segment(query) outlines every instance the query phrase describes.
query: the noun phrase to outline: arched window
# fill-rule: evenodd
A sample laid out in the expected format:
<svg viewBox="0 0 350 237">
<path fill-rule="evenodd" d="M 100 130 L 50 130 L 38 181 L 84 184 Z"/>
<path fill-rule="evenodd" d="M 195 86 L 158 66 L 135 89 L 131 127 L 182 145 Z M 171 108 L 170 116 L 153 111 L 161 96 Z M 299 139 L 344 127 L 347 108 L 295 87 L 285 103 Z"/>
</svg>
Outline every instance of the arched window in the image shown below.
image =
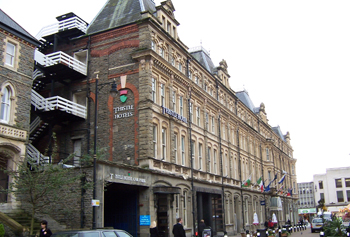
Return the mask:
<svg viewBox="0 0 350 237">
<path fill-rule="evenodd" d="M 11 100 L 12 92 L 10 87 L 8 85 L 3 91 L 1 101 L 1 108 L 0 121 L 4 123 L 9 123 L 11 110 Z"/>
</svg>

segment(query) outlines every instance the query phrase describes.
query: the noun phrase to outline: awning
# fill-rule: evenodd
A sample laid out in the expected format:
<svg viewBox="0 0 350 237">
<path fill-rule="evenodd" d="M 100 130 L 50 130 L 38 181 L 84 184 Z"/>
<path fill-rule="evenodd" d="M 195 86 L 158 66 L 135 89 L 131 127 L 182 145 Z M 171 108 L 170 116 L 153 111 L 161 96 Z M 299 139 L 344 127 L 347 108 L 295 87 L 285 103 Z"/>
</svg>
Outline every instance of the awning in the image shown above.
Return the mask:
<svg viewBox="0 0 350 237">
<path fill-rule="evenodd" d="M 274 211 L 282 211 L 282 205 L 281 198 L 279 197 L 271 197 L 270 202 L 270 210 L 272 211 L 276 210 Z"/>
<path fill-rule="evenodd" d="M 153 193 L 158 194 L 179 194 L 181 193 L 181 189 L 178 187 L 169 187 L 163 186 L 161 187 L 153 187 Z"/>
</svg>

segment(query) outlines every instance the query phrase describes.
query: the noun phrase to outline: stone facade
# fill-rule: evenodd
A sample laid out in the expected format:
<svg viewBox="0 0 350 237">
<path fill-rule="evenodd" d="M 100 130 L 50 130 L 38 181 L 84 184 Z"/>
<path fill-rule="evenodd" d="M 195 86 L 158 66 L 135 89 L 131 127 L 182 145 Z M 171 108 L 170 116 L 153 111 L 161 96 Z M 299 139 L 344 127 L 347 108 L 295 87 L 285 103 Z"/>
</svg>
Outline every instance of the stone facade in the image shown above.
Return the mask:
<svg viewBox="0 0 350 237">
<path fill-rule="evenodd" d="M 80 172 L 83 165 L 82 156 L 97 157 L 96 166 L 84 168 L 88 182 L 96 180 L 96 195 L 89 191 L 83 194 L 81 200 L 77 200 L 76 211 L 83 214 L 75 217 L 75 227 L 110 227 L 126 229 L 134 236 L 146 237 L 149 233 L 149 221 L 156 220 L 162 237 L 171 236 L 171 228 L 178 217 L 182 217 L 187 236 L 193 235 L 197 230 L 198 223 L 202 218 L 212 229 L 215 236 L 226 232 L 230 235 L 246 230 L 255 230 L 252 214 L 257 213 L 261 226 L 274 212 L 282 224 L 289 219 L 297 223 L 296 205 L 297 197 L 295 162 L 289 134 L 282 134 L 280 128 L 269 126 L 264 104 L 254 108 L 247 92 L 235 92 L 230 88 L 227 63 L 223 59 L 216 68 L 203 47 L 191 50 L 178 38 L 177 29 L 179 24 L 174 15 L 174 6 L 171 0 L 162 2 L 160 6 L 155 6 L 152 0 L 131 0 L 125 1 L 109 0 L 86 30 L 60 29 L 60 21 L 57 32 L 43 36 L 48 43 L 40 48 L 40 54 L 49 55 L 53 52 L 64 52 L 71 60 L 48 65 L 36 58 L 45 77 L 38 78 L 34 82 L 42 81 L 44 85 L 36 90 L 44 102 L 55 95 L 68 106 L 57 105 L 47 110 L 38 109 L 31 114 L 31 122 L 38 116 L 48 125 L 41 135 L 33 138 L 32 143 L 40 152 L 50 151 L 51 137 L 55 133 L 57 137 L 57 155 L 48 159 L 52 162 L 61 164 L 71 153 L 76 155 L 64 164 Z M 256 181 L 261 177 L 274 191 L 262 192 Z M 114 98 L 109 92 L 115 82 L 119 93 Z M 62 225 L 68 223 L 70 218 L 63 218 L 57 211 L 58 220 Z M 92 199 L 100 200 L 100 205 L 92 208 L 88 203 Z M 67 14 L 60 20 L 67 21 L 75 18 L 75 14 Z M 283 197 L 283 206 L 273 206 L 271 199 L 280 201 Z M 72 107 L 87 111 L 85 116 L 79 115 Z M 242 187 L 242 182 L 248 180 L 252 182 L 246 187 Z M 85 70 L 77 72 L 76 67 L 79 63 Z M 287 189 L 293 191 L 295 195 L 287 196 Z M 284 176 L 283 187 L 277 182 Z"/>
<path fill-rule="evenodd" d="M 28 136 L 30 120 L 31 92 L 34 61 L 33 57 L 35 48 L 39 43 L 27 33 L 23 33 L 24 30 L 1 10 L 1 17 L 4 23 L 0 30 L 0 99 L 1 103 L 0 122 L 0 147 L 1 169 L 16 170 L 18 162 L 20 162 L 24 159 L 26 152 L 26 145 L 28 141 Z M 0 210 L 3 212 L 9 212 L 18 207 L 19 203 L 11 194 L 1 193 Z M 4 171 L 0 171 L 1 181 L 1 187 L 6 189 L 13 180 L 11 176 L 6 175 Z"/>
</svg>

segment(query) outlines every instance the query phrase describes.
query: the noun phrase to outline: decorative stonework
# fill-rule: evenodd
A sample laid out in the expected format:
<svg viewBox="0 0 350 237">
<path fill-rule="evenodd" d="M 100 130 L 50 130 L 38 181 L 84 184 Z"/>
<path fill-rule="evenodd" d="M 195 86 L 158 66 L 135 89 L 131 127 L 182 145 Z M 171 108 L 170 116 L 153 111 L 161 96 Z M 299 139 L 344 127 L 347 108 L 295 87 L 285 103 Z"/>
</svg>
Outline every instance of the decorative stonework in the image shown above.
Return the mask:
<svg viewBox="0 0 350 237">
<path fill-rule="evenodd" d="M 26 140 L 27 135 L 27 131 L 21 130 L 22 129 L 17 129 L 4 125 L 0 125 L 0 135 L 2 135 L 10 137 L 16 139 Z"/>
</svg>

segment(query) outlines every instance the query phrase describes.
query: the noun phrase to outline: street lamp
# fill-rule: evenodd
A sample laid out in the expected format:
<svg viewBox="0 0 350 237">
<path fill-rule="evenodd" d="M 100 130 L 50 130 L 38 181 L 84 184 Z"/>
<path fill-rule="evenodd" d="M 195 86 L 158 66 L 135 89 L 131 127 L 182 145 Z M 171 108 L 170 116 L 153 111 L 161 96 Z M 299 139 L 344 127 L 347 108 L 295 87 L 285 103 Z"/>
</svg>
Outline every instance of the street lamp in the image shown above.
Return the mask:
<svg viewBox="0 0 350 237">
<path fill-rule="evenodd" d="M 96 167 L 97 139 L 97 115 L 98 95 L 98 82 L 99 78 L 97 73 L 95 85 L 95 97 L 94 126 L 94 145 L 93 164 L 93 200 L 96 200 Z M 118 92 L 116 83 L 114 78 L 114 80 L 111 86 L 110 94 L 114 99 L 117 95 L 117 91 Z M 94 203 L 92 212 L 93 218 L 92 229 L 96 229 L 96 205 Z M 109 84 L 111 83 L 107 83 L 105 84 L 101 84 L 101 86 L 104 85 Z"/>
</svg>

